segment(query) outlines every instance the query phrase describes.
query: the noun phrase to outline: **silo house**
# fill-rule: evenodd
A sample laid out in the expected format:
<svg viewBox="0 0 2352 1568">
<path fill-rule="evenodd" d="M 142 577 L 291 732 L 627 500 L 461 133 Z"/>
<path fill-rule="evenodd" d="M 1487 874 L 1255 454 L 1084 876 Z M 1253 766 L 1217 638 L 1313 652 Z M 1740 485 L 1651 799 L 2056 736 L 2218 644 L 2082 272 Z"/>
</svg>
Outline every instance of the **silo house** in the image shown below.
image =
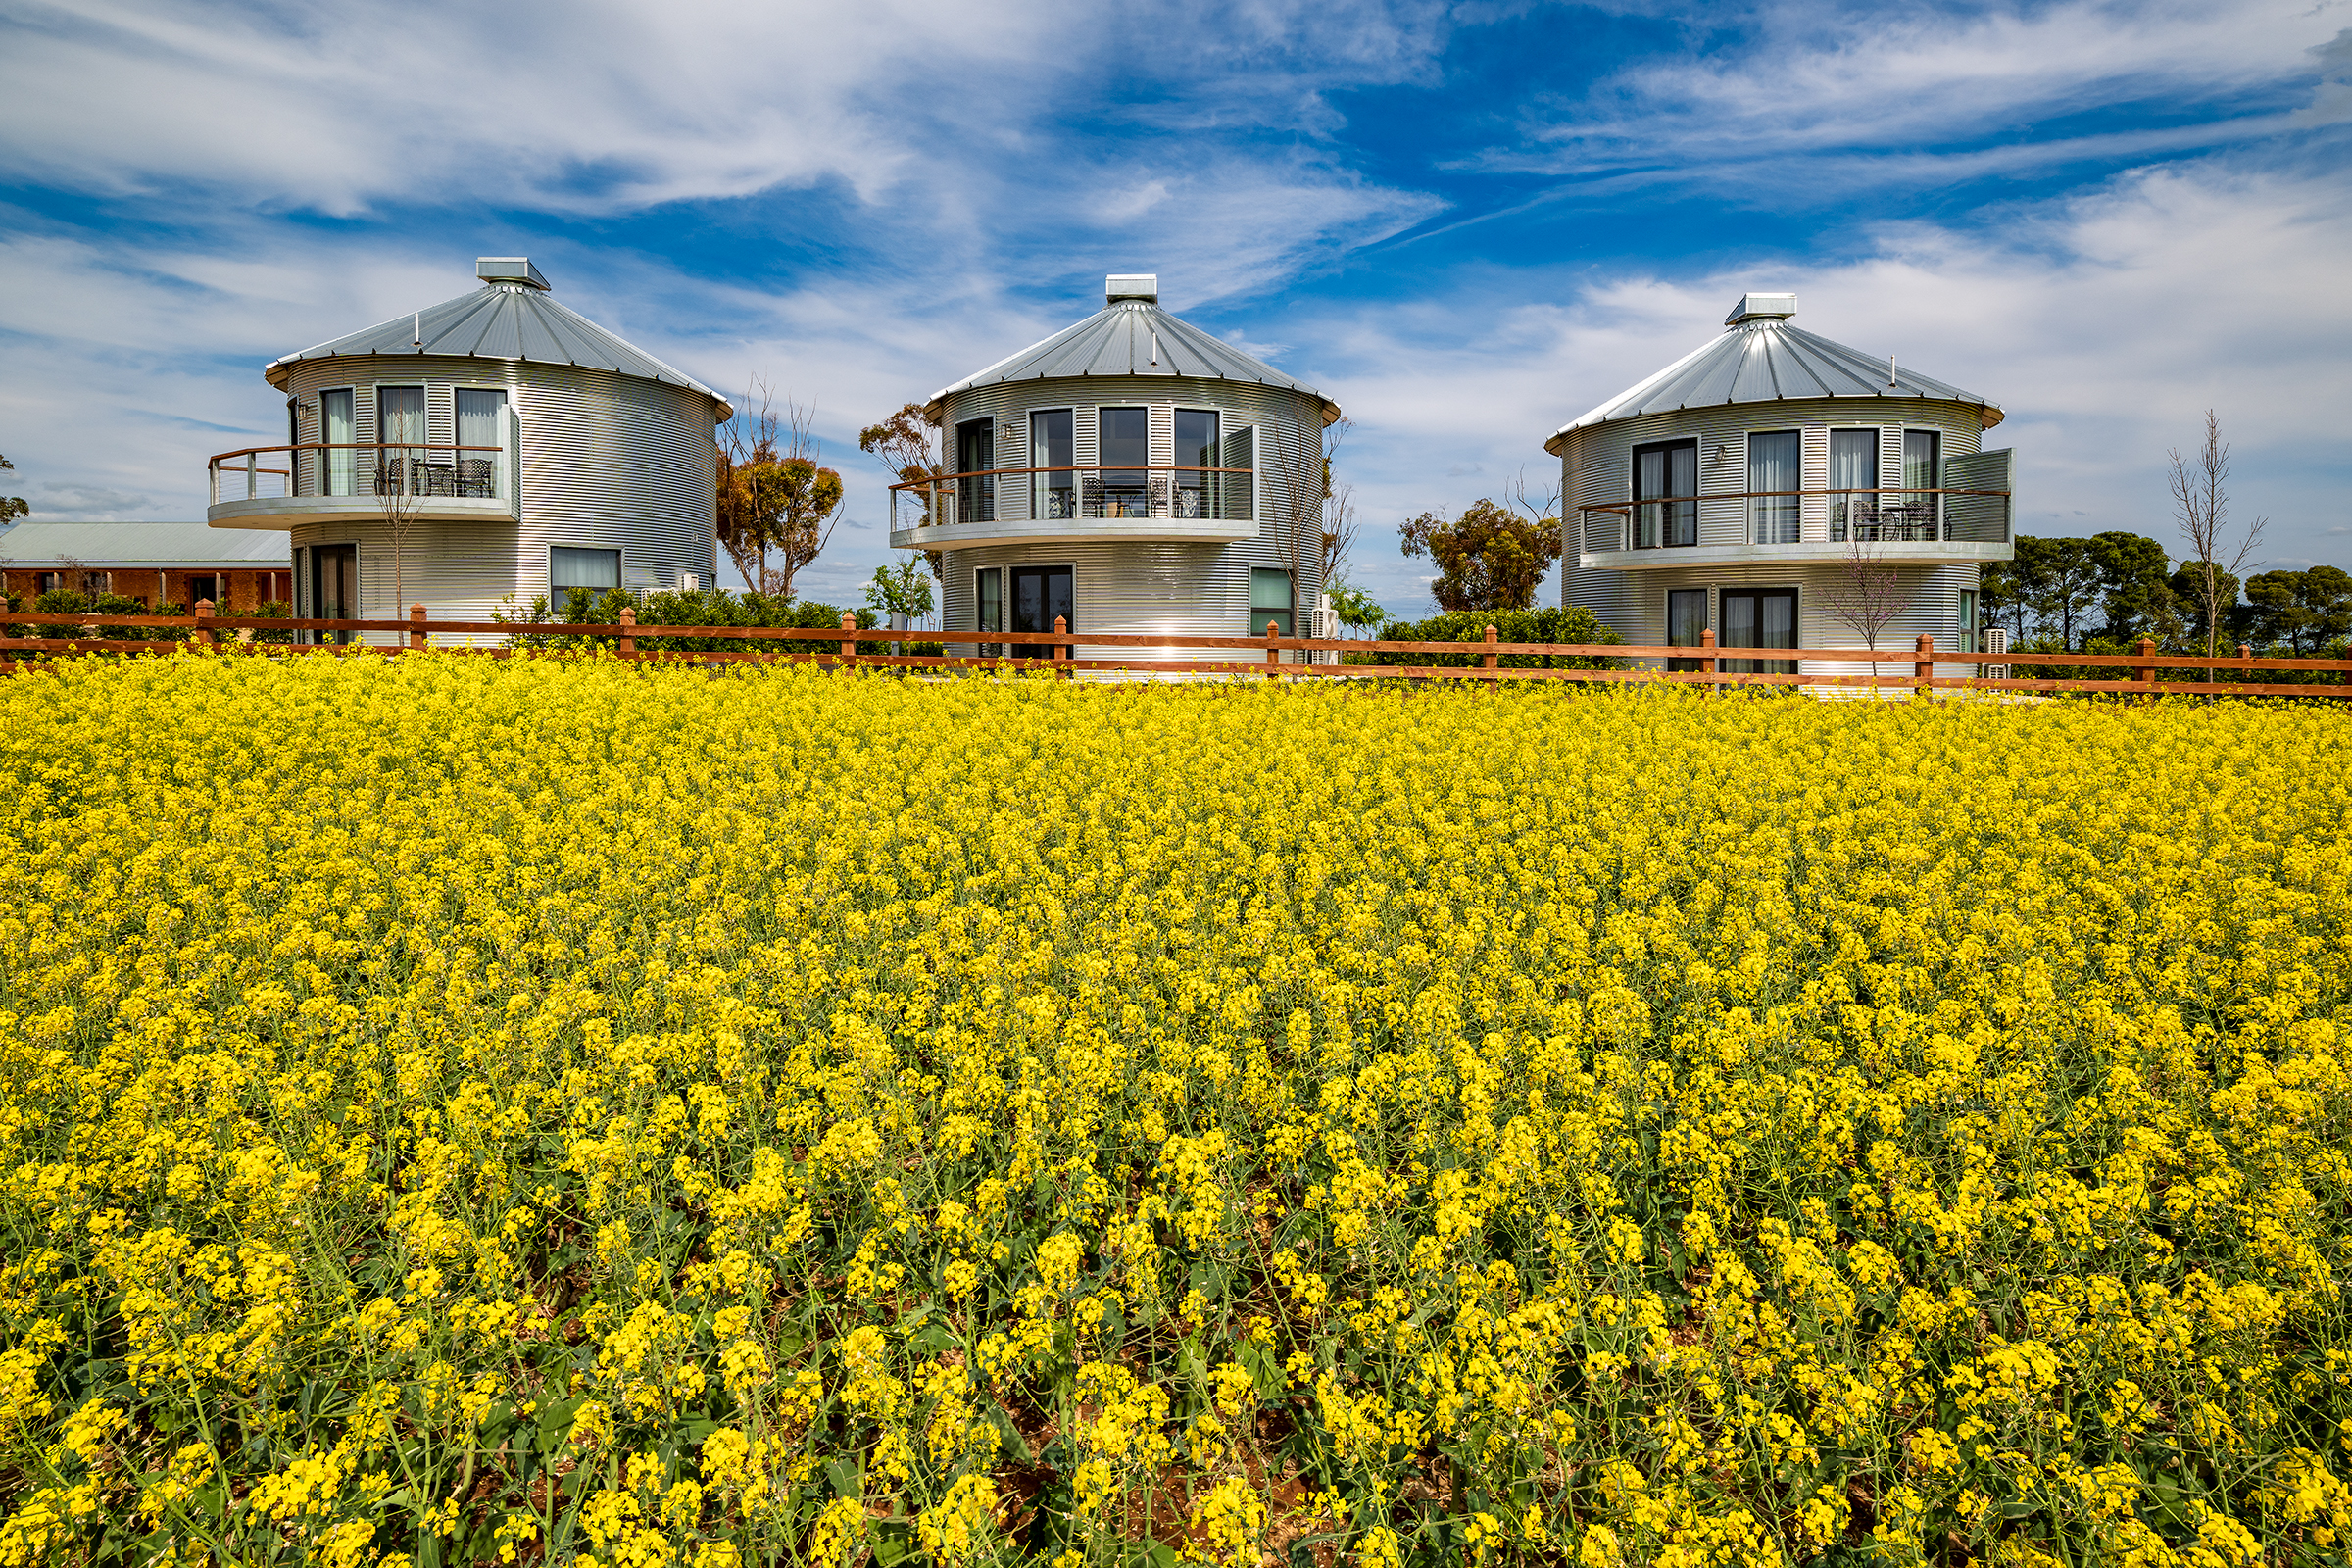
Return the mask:
<svg viewBox="0 0 2352 1568">
<path fill-rule="evenodd" d="M 1583 605 L 1633 644 L 1697 646 L 1711 629 L 1720 645 L 1748 649 L 1876 646 L 1907 653 L 1921 632 L 1950 651 L 1978 652 L 1981 567 L 2011 557 L 2011 452 L 1983 449 L 1983 434 L 2004 416 L 1987 399 L 1795 326 L 1795 295 L 1749 293 L 1730 312 L 1723 334 L 1559 429 L 1545 444 L 1563 463 L 1566 604 Z M 1726 666 L 1758 672 L 1855 673 L 1853 665 L 1799 669 L 1796 662 L 1759 658 Z"/>
<path fill-rule="evenodd" d="M 721 395 L 563 306 L 527 258 L 481 258 L 476 290 L 273 361 L 264 374 L 285 396 L 286 443 L 223 453 L 210 461 L 211 527 L 282 530 L 290 536 L 297 617 L 390 618 L 422 602 L 431 619 L 487 619 L 510 596 L 520 605 L 543 593 L 560 606 L 571 589 L 656 589 L 711 585 L 715 575 L 715 427 L 732 414 Z"/>
<path fill-rule="evenodd" d="M 1065 622 L 1080 656 L 1140 662 L 1184 657 L 1183 651 L 1085 647 L 1086 634 L 1261 636 L 1270 621 L 1288 636 L 1310 628 L 1322 595 L 1321 526 L 1323 429 L 1341 416 L 1336 402 L 1161 309 L 1155 275 L 1111 275 L 1101 312 L 933 395 L 922 412 L 941 432 L 947 477 L 893 488 L 892 546 L 941 552 L 944 568 L 943 634 L 955 655 L 1050 657 L 1039 637 Z"/>
</svg>

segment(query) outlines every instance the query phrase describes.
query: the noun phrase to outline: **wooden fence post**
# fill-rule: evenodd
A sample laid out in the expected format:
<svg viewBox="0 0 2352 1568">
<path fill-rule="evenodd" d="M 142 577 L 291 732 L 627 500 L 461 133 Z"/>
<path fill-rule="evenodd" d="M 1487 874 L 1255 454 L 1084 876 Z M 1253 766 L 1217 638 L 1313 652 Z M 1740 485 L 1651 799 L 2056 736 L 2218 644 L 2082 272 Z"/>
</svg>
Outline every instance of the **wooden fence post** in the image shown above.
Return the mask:
<svg viewBox="0 0 2352 1568">
<path fill-rule="evenodd" d="M 204 599 L 197 601 L 193 608 L 192 617 L 195 641 L 209 648 L 217 645 L 217 632 L 211 624 L 215 608 L 212 600 Z"/>
<path fill-rule="evenodd" d="M 1265 678 L 1269 680 L 1279 680 L 1279 651 L 1275 644 L 1279 634 L 1279 621 L 1270 618 L 1266 624 Z"/>
<path fill-rule="evenodd" d="M 1935 647 L 1933 635 L 1924 633 L 1917 636 L 1915 642 L 1915 660 L 1913 672 L 1915 701 L 1927 701 L 1931 694 L 1929 683 L 1934 674 L 1933 656 Z"/>
<path fill-rule="evenodd" d="M 1074 645 L 1056 641 L 1052 646 L 1051 656 L 1056 662 L 1066 662 L 1074 660 Z M 1057 640 L 1068 634 L 1067 616 L 1056 615 L 1054 629 Z M 1070 676 L 1067 670 L 1055 671 L 1058 678 L 1066 679 Z"/>
<path fill-rule="evenodd" d="M 412 652 L 424 652 L 427 646 L 427 634 L 424 628 L 426 617 L 426 607 L 419 603 L 414 603 L 409 610 L 410 629 L 408 635 L 408 649 Z"/>
<path fill-rule="evenodd" d="M 842 641 L 839 646 L 840 656 L 845 662 L 854 665 L 856 656 L 857 644 L 854 637 Z M 856 628 L 856 615 L 854 612 L 844 611 L 840 618 L 841 629 L 845 632 L 854 632 Z"/>
<path fill-rule="evenodd" d="M 1718 660 L 1711 654 L 1717 645 L 1716 632 L 1710 626 L 1702 629 L 1700 647 L 1709 652 L 1698 661 L 1701 672 L 1711 677 L 1718 672 Z M 1719 682 L 1710 679 L 1703 684 L 1704 695 L 1712 697 L 1720 694 Z"/>
<path fill-rule="evenodd" d="M 2152 638 L 2143 637 L 2137 641 L 2135 665 L 2136 679 L 2144 686 L 2151 686 L 2155 683 L 2157 672 L 2151 662 L 2155 656 L 2156 644 Z M 2142 693 L 2142 701 L 2152 701 L 2154 693 Z M 2209 682 L 2213 672 L 2209 669 L 2208 676 Z"/>
<path fill-rule="evenodd" d="M 2241 643 L 2237 648 L 2237 655 L 2240 665 L 2245 666 L 2250 664 L 2252 651 L 2249 645 Z M 2239 678 L 2241 685 L 2251 686 L 2251 669 L 2241 667 Z"/>
<path fill-rule="evenodd" d="M 619 620 L 624 629 L 619 638 L 619 657 L 632 660 L 638 657 L 633 631 L 635 624 L 634 609 L 625 607 L 619 612 Z"/>
<path fill-rule="evenodd" d="M 1486 648 L 1483 660 L 1483 668 L 1491 673 L 1498 669 L 1498 656 L 1495 650 L 1497 642 L 1497 628 L 1490 623 L 1485 629 L 1484 639 Z"/>
</svg>

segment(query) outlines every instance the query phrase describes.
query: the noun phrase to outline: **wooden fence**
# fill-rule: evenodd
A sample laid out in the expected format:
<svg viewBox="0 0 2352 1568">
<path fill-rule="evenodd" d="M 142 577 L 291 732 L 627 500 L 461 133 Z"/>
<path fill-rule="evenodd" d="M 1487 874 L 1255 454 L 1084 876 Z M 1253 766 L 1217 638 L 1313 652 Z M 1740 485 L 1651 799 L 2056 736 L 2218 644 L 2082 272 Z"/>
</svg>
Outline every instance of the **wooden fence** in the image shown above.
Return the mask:
<svg viewBox="0 0 2352 1568">
<path fill-rule="evenodd" d="M 1697 647 L 1504 643 L 1490 625 L 1483 643 L 1309 639 L 1278 636 L 1272 621 L 1264 638 L 1070 632 L 1058 617 L 1054 633 L 993 633 L 1004 646 L 1050 646 L 1053 658 L 907 655 L 876 650 L 939 635 L 858 627 L 846 612 L 839 628 L 639 625 L 627 610 L 618 623 L 428 621 L 420 605 L 405 619 L 334 619 L 221 616 L 202 602 L 186 616 L 0 612 L 0 632 L 32 626 L 62 628 L 45 635 L 0 635 L 0 671 L 38 668 L 60 654 L 163 654 L 183 643 L 273 656 L 423 652 L 435 636 L 499 637 L 508 645 L 445 650 L 501 658 L 552 644 L 600 648 L 622 659 L 700 662 L 793 661 L 829 667 L 1006 668 L 1074 672 L 1189 673 L 1280 679 L 1549 680 L 1928 692 L 1954 689 L 2025 693 L 2185 694 L 2336 699 L 2352 697 L 2352 661 L 2257 659 L 2241 644 L 2232 657 L 2163 656 L 2144 638 L 2132 654 L 1973 653 L 1940 650 L 1924 634 L 1908 649 L 1723 649 L 1708 630 Z M 2126 679 L 1986 677 L 1938 673 L 1938 668 L 2021 665 L 2132 670 Z M 404 633 L 390 644 L 268 644 L 245 642 L 251 632 Z M 1250 654 L 1256 659 L 1076 659 L 1079 647 Z M 1503 658 L 1562 660 L 1673 661 L 1691 667 L 1504 667 Z M 1467 661 L 1459 665 L 1292 662 L 1307 654 L 1450 657 Z M 1764 660 L 1870 665 L 1860 674 L 1780 673 L 1733 668 Z M 741 649 L 677 650 L 640 645 L 670 639 L 744 643 Z M 96 633 L 113 626 L 180 633 L 165 638 L 109 638 Z M 2250 678 L 2271 671 L 2334 677 L 2324 684 Z"/>
</svg>

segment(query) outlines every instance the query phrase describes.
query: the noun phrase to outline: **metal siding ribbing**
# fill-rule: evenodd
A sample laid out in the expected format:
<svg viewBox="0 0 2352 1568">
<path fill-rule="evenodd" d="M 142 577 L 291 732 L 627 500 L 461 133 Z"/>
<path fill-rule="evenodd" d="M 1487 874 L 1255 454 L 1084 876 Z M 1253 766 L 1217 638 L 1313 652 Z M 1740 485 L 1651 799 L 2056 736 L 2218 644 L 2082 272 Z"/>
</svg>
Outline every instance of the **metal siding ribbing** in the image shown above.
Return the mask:
<svg viewBox="0 0 2352 1568">
<path fill-rule="evenodd" d="M 1074 408 L 1075 463 L 1088 467 L 1099 459 L 1097 409 L 1140 405 L 1151 410 L 1152 463 L 1171 462 L 1175 408 L 1216 410 L 1228 434 L 1252 425 L 1258 429 L 1256 538 L 1224 545 L 1103 541 L 985 547 L 946 551 L 942 623 L 956 652 L 970 653 L 976 622 L 972 572 L 982 565 L 1071 564 L 1077 630 L 1140 634 L 1248 635 L 1250 567 L 1288 567 L 1286 485 L 1311 498 L 1298 607 L 1301 612 L 1320 604 L 1321 399 L 1252 383 L 1161 376 L 1109 375 L 991 383 L 954 394 L 945 403 L 941 422 L 952 452 L 956 424 L 984 416 L 1018 430 L 1019 452 L 998 451 L 1000 466 L 1027 466 L 1028 414 L 1033 410 Z M 999 515 L 1028 517 L 1028 498 L 1006 491 L 1025 480 L 1000 483 Z M 1185 657 L 1179 650 L 1102 650 L 1100 656 L 1150 660 Z"/>
<path fill-rule="evenodd" d="M 1579 572 L 1569 603 L 1585 605 L 1632 645 L 1656 646 L 1667 642 L 1666 607 L 1669 590 L 1702 588 L 1709 591 L 1709 624 L 1722 633 L 1721 591 L 1729 587 L 1794 587 L 1797 591 L 1798 646 L 1825 648 L 1864 647 L 1862 632 L 1832 612 L 1829 602 L 1842 568 L 1839 563 L 1782 564 L 1762 563 L 1621 572 Z M 1976 562 L 1892 564 L 1904 608 L 1879 634 L 1879 647 L 1888 654 L 1878 674 L 1908 674 L 1915 638 L 1925 632 L 1947 651 L 1959 647 L 1958 593 L 1979 588 L 1981 571 Z M 1807 661 L 1798 665 L 1801 674 L 1865 673 L 1869 666 Z M 1972 672 L 1958 665 L 1937 672 L 1958 675 Z M 1727 653 L 1726 657 L 1764 657 Z M 1637 662 L 1655 667 L 1655 660 Z"/>
<path fill-rule="evenodd" d="M 1751 402 L 1651 414 L 1568 430 L 1558 441 L 1566 507 L 1623 503 L 1631 498 L 1631 449 L 1657 440 L 1697 439 L 1701 495 L 1733 493 L 1721 501 L 1700 501 L 1699 545 L 1740 547 L 1749 540 L 1748 505 L 1735 496 L 1747 487 L 1746 435 L 1751 430 L 1798 429 L 1802 433 L 1804 486 L 1826 487 L 1829 430 L 1835 426 L 1875 426 L 1881 430 L 1881 484 L 1899 487 L 1902 430 L 1927 427 L 1940 431 L 1946 463 L 1980 451 L 1982 428 L 1978 407 L 1918 398 L 1890 411 L 1887 398 L 1874 397 Z M 1837 563 L 1774 563 L 1765 546 L 1754 563 L 1678 568 L 1668 565 L 1630 571 L 1582 569 L 1575 563 L 1579 524 L 1569 521 L 1561 602 L 1590 608 L 1601 622 L 1636 644 L 1663 643 L 1665 591 L 1668 587 L 1794 586 L 1799 589 L 1800 642 L 1822 647 L 1853 644 L 1859 635 L 1825 614 L 1815 596 L 1835 580 Z M 1922 631 L 1950 648 L 1957 634 L 1957 592 L 1978 587 L 1981 567 L 1973 561 L 1897 565 L 1908 602 L 1904 612 L 1884 636 L 1906 645 Z M 1807 497 L 1803 513 L 1804 538 L 1827 539 L 1827 499 Z M 1614 514 L 1593 514 L 1589 549 L 1608 549 Z M 1715 595 L 1710 595 L 1710 624 L 1720 625 Z M 1675 552 L 1659 550 L 1662 563 Z"/>
<path fill-rule="evenodd" d="M 288 367 L 287 390 L 305 406 L 298 412 L 304 440 L 318 440 L 317 402 L 320 389 L 353 386 L 358 440 L 374 439 L 374 384 L 424 384 L 431 441 L 452 442 L 456 387 L 503 387 L 519 421 L 521 450 L 519 521 L 507 525 L 418 523 L 409 555 L 410 600 L 425 602 L 434 619 L 483 618 L 509 595 L 520 603 L 549 591 L 550 546 L 619 549 L 627 586 L 670 586 L 681 572 L 715 579 L 715 400 L 696 389 L 585 368 L 519 361 L 415 357 L 301 360 Z M 357 541 L 362 544 L 361 596 L 368 616 L 396 613 L 381 522 L 303 524 L 292 531 L 294 546 Z M 431 553 L 453 552 L 445 564 Z"/>
</svg>

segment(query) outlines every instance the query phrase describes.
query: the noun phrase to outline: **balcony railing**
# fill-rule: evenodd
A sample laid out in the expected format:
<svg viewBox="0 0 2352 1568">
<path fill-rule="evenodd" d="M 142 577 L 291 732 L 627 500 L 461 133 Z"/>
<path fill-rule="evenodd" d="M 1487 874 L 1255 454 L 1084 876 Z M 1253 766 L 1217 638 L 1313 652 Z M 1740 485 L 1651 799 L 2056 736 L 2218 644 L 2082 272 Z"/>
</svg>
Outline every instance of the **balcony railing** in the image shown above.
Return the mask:
<svg viewBox="0 0 2352 1568">
<path fill-rule="evenodd" d="M 2009 491 L 1954 488 L 1881 488 L 1711 493 L 1580 506 L 1580 529 L 1583 553 L 1676 549 L 1701 543 L 1702 521 L 1738 519 L 1741 542 L 1757 545 L 1932 543 L 2009 543 L 2012 498 Z"/>
<path fill-rule="evenodd" d="M 303 443 L 243 449 L 213 456 L 208 466 L 212 505 L 243 500 L 344 496 L 391 496 L 507 499 L 506 465 L 499 460 L 507 449 L 497 446 L 398 443 Z"/>
<path fill-rule="evenodd" d="M 1249 521 L 1254 518 L 1254 472 L 1253 468 L 1155 466 L 1004 467 L 943 474 L 891 485 L 891 530 L 979 523 L 1098 518 L 1157 518 Z"/>
</svg>

